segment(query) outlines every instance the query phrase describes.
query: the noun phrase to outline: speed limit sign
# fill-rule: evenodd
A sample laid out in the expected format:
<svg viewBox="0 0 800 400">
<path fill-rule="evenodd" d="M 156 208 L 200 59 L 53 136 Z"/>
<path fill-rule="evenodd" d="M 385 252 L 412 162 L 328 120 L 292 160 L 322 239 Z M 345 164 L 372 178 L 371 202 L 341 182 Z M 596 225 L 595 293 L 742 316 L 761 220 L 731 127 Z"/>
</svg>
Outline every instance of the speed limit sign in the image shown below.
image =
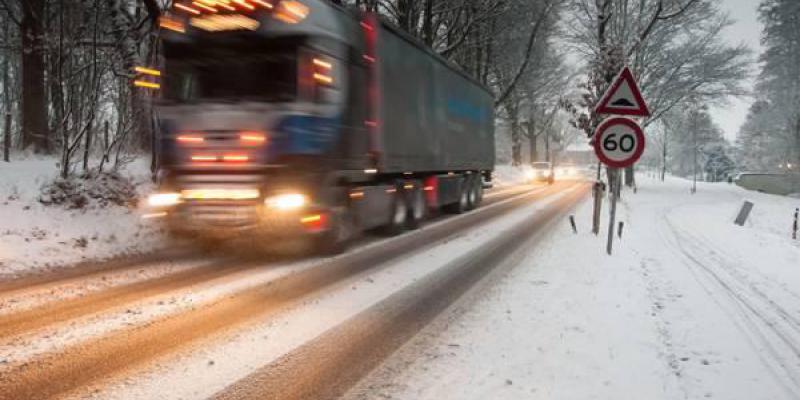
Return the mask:
<svg viewBox="0 0 800 400">
<path fill-rule="evenodd" d="M 635 163 L 641 156 L 645 147 L 645 137 L 642 128 L 635 122 L 629 119 L 620 117 L 616 117 L 605 120 L 597 129 L 593 137 L 595 153 L 600 160 L 609 167 L 616 168 L 625 168 Z"/>
</svg>

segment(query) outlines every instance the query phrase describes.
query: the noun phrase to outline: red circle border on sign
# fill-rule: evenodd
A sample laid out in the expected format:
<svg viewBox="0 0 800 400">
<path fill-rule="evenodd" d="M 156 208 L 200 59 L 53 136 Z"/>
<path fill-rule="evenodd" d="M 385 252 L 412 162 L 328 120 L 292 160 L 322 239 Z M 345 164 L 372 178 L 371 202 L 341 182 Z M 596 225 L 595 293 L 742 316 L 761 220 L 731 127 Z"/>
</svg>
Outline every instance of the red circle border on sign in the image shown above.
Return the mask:
<svg viewBox="0 0 800 400">
<path fill-rule="evenodd" d="M 645 148 L 645 136 L 643 130 L 637 123 L 630 119 L 622 117 L 614 117 L 606 120 L 598 126 L 594 136 L 594 147 L 595 153 L 601 162 L 612 168 L 624 168 L 633 164 L 639 160 L 643 153 Z M 609 158 L 603 153 L 601 146 L 601 138 L 604 131 L 614 125 L 625 125 L 631 128 L 637 137 L 637 147 L 631 157 L 622 161 L 616 161 Z"/>
</svg>

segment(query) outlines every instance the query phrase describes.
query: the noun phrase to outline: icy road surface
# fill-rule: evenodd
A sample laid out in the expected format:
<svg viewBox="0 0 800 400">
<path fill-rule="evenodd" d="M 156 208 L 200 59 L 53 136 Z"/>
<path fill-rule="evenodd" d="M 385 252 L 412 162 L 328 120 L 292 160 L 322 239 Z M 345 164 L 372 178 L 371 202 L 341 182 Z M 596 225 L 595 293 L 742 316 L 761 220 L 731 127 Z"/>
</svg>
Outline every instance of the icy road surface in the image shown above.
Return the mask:
<svg viewBox="0 0 800 400">
<path fill-rule="evenodd" d="M 574 235 L 566 223 L 533 248 L 517 266 L 495 277 L 484 290 L 475 290 L 408 343 L 350 392 L 349 399 L 726 399 L 800 399 L 800 242 L 790 240 L 791 215 L 800 200 L 748 192 L 727 184 L 702 184 L 695 196 L 689 195 L 689 182 L 674 179 L 664 183 L 642 177 L 638 195 L 626 190 L 619 220 L 625 221 L 625 233 L 612 258 L 605 255 L 605 240 L 587 233 L 591 214 L 588 202 L 578 209 L 579 235 Z M 732 225 L 743 199 L 754 201 L 755 208 L 746 227 Z"/>
</svg>

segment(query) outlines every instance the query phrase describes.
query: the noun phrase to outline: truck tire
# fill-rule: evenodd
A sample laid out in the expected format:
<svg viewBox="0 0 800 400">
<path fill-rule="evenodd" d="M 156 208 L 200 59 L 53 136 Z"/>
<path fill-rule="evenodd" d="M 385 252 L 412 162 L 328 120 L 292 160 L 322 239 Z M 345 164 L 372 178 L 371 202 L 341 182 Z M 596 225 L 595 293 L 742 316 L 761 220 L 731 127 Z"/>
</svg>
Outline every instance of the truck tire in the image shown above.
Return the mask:
<svg viewBox="0 0 800 400">
<path fill-rule="evenodd" d="M 458 201 L 454 203 L 446 205 L 443 209 L 447 212 L 455 214 L 461 214 L 469 210 L 469 204 L 470 180 L 469 178 L 465 178 L 461 186 L 459 193 Z"/>
<path fill-rule="evenodd" d="M 330 256 L 340 254 L 347 250 L 351 241 L 355 236 L 355 223 L 349 210 L 335 210 L 330 213 L 330 228 L 326 231 L 314 237 L 314 251 L 317 255 L 324 256 Z"/>
<path fill-rule="evenodd" d="M 479 191 L 480 179 L 474 174 L 469 176 L 468 181 L 467 187 L 468 193 L 468 210 L 472 210 L 478 206 L 479 200 L 478 189 Z"/>
<path fill-rule="evenodd" d="M 481 175 L 480 174 L 476 176 L 476 186 L 477 200 L 476 207 L 480 206 L 483 200 L 484 192 L 483 180 Z"/>
<path fill-rule="evenodd" d="M 407 199 L 408 215 L 406 227 L 411 230 L 418 229 L 426 216 L 427 208 L 425 197 L 420 185 L 416 184 L 414 190 L 407 193 Z"/>
<path fill-rule="evenodd" d="M 405 231 L 409 217 L 408 214 L 408 201 L 401 190 L 397 190 L 395 193 L 394 199 L 391 207 L 388 222 L 381 230 L 384 235 L 391 236 L 397 235 Z"/>
</svg>

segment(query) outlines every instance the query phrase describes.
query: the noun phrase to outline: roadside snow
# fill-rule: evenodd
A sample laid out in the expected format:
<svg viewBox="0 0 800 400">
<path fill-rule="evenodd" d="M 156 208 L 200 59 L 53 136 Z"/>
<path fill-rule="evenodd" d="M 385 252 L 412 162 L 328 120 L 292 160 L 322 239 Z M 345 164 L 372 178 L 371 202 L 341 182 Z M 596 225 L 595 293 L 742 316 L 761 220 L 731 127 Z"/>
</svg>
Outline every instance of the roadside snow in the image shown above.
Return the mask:
<svg viewBox="0 0 800 400">
<path fill-rule="evenodd" d="M 145 252 L 163 243 L 163 239 L 151 225 L 141 219 L 135 209 L 117 206 L 71 210 L 56 206 L 45 206 L 38 201 L 42 186 L 51 182 L 57 175 L 54 158 L 30 158 L 0 164 L 0 235 L 0 281 L 23 273 L 48 270 L 84 260 L 101 259 L 127 254 Z M 149 185 L 146 161 L 138 161 L 127 166 L 123 173 L 132 177 L 140 191 L 144 191 Z"/>
<path fill-rule="evenodd" d="M 490 289 L 471 294 L 407 344 L 349 393 L 349 399 L 700 399 L 800 399 L 800 241 L 790 240 L 791 215 L 800 203 L 794 199 L 749 192 L 727 184 L 701 184 L 696 195 L 689 194 L 689 183 L 675 178 L 663 183 L 642 178 L 637 195 L 626 190 L 618 219 L 625 222 L 624 238 L 616 243 L 614 256 L 605 255 L 605 234 L 598 238 L 587 232 L 591 214 L 588 202 L 576 212 L 579 234 L 573 234 L 565 221 L 554 234 L 540 242 L 518 266 L 496 279 Z M 747 226 L 737 227 L 732 222 L 744 198 L 756 203 Z"/>
</svg>

